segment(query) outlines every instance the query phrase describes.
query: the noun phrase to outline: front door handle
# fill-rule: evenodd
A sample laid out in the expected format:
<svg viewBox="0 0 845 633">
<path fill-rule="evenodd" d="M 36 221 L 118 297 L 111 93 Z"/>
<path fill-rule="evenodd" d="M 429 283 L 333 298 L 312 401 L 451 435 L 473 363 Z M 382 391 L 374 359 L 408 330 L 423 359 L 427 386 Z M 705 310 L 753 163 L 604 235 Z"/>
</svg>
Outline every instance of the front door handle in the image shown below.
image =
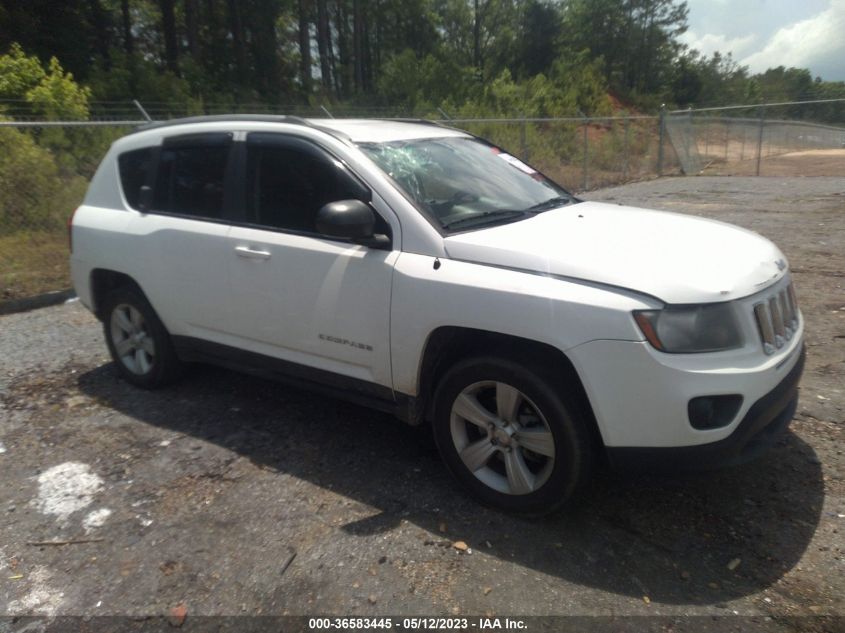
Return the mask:
<svg viewBox="0 0 845 633">
<path fill-rule="evenodd" d="M 253 259 L 259 259 L 266 260 L 271 258 L 271 253 L 268 251 L 256 250 L 246 246 L 237 246 L 235 249 L 236 253 L 239 257 Z"/>
</svg>

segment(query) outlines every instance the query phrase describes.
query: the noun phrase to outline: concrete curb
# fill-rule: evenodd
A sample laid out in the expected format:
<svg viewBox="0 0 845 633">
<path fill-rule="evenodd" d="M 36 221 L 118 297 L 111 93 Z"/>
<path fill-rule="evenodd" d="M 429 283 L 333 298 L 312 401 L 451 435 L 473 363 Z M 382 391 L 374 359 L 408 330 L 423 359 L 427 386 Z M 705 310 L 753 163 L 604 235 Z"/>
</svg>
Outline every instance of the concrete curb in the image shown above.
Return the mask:
<svg viewBox="0 0 845 633">
<path fill-rule="evenodd" d="M 0 315 L 4 315 L 9 314 L 28 311 L 62 303 L 75 296 L 74 289 L 63 289 L 65 290 L 56 291 L 30 297 L 0 302 Z"/>
</svg>

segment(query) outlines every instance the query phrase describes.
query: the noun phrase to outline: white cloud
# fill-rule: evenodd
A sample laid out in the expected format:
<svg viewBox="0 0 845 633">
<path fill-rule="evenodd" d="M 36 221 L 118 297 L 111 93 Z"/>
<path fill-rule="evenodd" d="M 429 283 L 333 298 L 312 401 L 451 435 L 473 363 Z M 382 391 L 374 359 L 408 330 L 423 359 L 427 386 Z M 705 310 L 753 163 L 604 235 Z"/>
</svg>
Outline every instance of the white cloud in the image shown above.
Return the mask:
<svg viewBox="0 0 845 633">
<path fill-rule="evenodd" d="M 723 54 L 732 53 L 735 58 L 748 52 L 751 46 L 758 39 L 755 34 L 731 38 L 722 34 L 707 33 L 699 37 L 694 31 L 688 30 L 680 38 L 683 43 L 696 50 L 708 57 L 717 51 Z"/>
<path fill-rule="evenodd" d="M 831 80 L 845 80 L 845 0 L 831 0 L 827 9 L 811 17 L 781 28 L 771 36 L 763 48 L 741 60 L 741 64 L 749 66 L 752 72 L 759 72 L 776 66 L 797 67 L 807 67 L 814 73 Z"/>
</svg>

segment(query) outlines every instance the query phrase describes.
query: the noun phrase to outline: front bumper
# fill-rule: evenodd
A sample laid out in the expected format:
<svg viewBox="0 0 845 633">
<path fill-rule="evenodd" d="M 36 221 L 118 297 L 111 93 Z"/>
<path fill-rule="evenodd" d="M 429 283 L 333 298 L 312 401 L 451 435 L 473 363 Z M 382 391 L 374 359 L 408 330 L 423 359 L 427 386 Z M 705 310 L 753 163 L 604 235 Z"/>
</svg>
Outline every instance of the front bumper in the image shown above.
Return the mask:
<svg viewBox="0 0 845 633">
<path fill-rule="evenodd" d="M 798 385 L 803 371 L 806 351 L 802 345 L 798 360 L 790 371 L 776 387 L 753 404 L 731 434 L 719 441 L 693 446 L 652 448 L 636 447 L 607 447 L 607 453 L 612 467 L 624 470 L 636 469 L 657 470 L 705 470 L 737 465 L 754 459 L 774 444 L 788 427 L 796 411 L 798 402 Z"/>
</svg>

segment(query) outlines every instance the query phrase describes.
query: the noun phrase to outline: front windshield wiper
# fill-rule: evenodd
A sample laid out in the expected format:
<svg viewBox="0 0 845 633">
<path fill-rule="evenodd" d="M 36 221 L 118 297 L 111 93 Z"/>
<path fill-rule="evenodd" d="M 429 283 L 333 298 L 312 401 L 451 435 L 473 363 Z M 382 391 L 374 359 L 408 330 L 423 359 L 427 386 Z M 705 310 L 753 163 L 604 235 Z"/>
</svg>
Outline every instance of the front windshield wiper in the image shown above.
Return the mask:
<svg viewBox="0 0 845 633">
<path fill-rule="evenodd" d="M 576 198 L 572 196 L 556 196 L 527 208 L 525 212 L 540 212 L 575 202 L 577 202 Z"/>
<path fill-rule="evenodd" d="M 579 202 L 579 200 L 573 196 L 557 196 L 522 210 L 510 209 L 495 209 L 459 218 L 450 222 L 443 224 L 443 228 L 449 229 L 464 225 L 486 224 L 492 222 L 521 218 L 547 210 L 575 202 Z"/>
<path fill-rule="evenodd" d="M 497 209 L 475 214 L 457 219 L 442 225 L 445 229 L 454 228 L 458 226 L 465 225 L 485 224 L 491 222 L 520 218 L 527 215 L 525 211 L 509 209 Z"/>
</svg>

